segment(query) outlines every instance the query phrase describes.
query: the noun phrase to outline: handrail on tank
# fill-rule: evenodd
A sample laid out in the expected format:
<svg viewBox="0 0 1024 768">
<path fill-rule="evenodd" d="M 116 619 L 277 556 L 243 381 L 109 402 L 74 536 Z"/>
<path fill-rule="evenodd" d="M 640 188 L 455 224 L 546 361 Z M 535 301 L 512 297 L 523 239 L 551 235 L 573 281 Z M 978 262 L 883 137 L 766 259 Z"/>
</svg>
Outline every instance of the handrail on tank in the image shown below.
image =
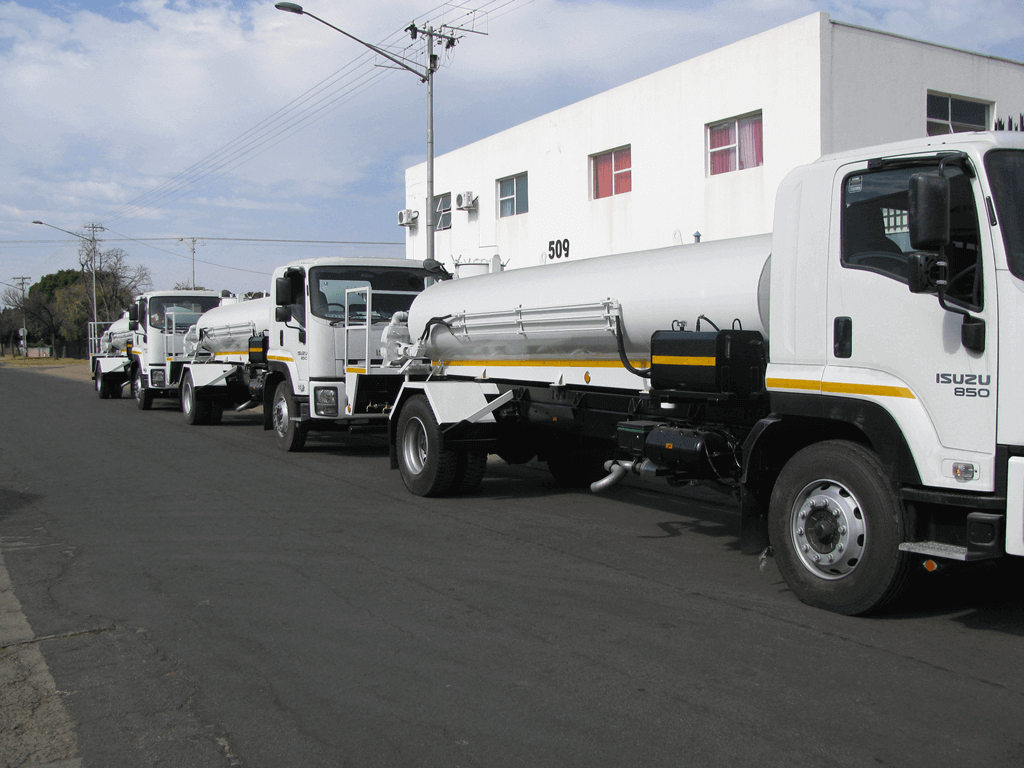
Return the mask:
<svg viewBox="0 0 1024 768">
<path fill-rule="evenodd" d="M 417 295 L 417 291 L 376 290 L 369 286 L 358 286 L 345 289 L 345 316 L 343 328 L 344 340 L 343 346 L 344 366 L 347 369 L 349 359 L 361 359 L 365 361 L 365 370 L 368 374 L 374 366 L 379 370 L 383 370 L 384 365 L 372 366 L 371 341 L 373 302 L 373 296 L 398 295 Z M 364 322 L 360 324 L 349 324 L 351 299 L 352 294 L 366 295 Z M 350 355 L 349 348 L 349 340 L 350 332 L 365 331 L 361 355 Z"/>
</svg>

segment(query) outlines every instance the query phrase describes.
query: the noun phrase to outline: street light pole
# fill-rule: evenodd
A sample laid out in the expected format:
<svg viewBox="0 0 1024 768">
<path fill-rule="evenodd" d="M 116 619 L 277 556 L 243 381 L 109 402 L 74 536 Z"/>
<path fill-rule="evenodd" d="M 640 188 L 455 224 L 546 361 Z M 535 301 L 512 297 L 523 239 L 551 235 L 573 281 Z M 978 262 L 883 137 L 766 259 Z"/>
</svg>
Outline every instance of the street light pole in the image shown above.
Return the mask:
<svg viewBox="0 0 1024 768">
<path fill-rule="evenodd" d="M 352 39 L 404 69 L 414 74 L 427 84 L 427 155 L 426 226 L 426 260 L 434 261 L 435 205 L 433 191 L 434 167 L 433 91 L 433 75 L 437 68 L 437 62 L 433 50 L 434 37 L 446 39 L 446 47 L 453 47 L 457 41 L 456 37 L 435 31 L 433 27 L 418 28 L 413 22 L 407 29 L 414 40 L 418 34 L 424 34 L 427 39 L 427 64 L 425 70 L 416 68 L 376 46 L 366 42 L 304 10 L 301 5 L 289 2 L 277 2 L 274 7 L 285 12 L 308 16 Z"/>
<path fill-rule="evenodd" d="M 93 324 L 96 328 L 97 320 L 96 275 L 96 256 L 97 244 L 95 233 L 97 230 L 104 231 L 103 227 L 95 224 L 90 225 L 92 234 L 90 238 L 38 220 L 34 220 L 33 224 L 41 225 L 56 229 L 86 241 L 90 243 L 90 257 L 92 277 L 92 304 Z"/>
</svg>

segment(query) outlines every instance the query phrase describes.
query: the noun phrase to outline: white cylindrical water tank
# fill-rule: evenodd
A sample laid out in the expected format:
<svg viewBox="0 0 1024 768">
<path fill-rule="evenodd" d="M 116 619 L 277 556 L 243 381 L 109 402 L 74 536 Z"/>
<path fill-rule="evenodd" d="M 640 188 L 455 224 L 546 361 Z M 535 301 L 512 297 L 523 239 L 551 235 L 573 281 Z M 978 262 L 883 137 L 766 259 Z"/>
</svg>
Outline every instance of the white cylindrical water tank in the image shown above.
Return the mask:
<svg viewBox="0 0 1024 768">
<path fill-rule="evenodd" d="M 197 320 L 195 328 L 200 337 L 200 346 L 211 352 L 243 351 L 247 349 L 250 336 L 263 334 L 269 330 L 271 314 L 274 309 L 273 299 L 267 297 L 219 306 L 206 312 Z"/>
<path fill-rule="evenodd" d="M 409 328 L 412 339 L 420 338 L 429 319 L 455 315 L 452 332 L 440 324 L 433 324 L 425 353 L 436 360 L 541 360 L 618 358 L 615 335 L 598 323 L 579 320 L 571 308 L 618 302 L 626 353 L 630 356 L 649 356 L 652 332 L 685 325 L 685 330 L 695 330 L 702 315 L 724 330 L 735 325 L 767 335 L 769 300 L 769 262 L 771 234 L 551 264 L 444 282 L 429 287 L 415 299 L 410 310 Z M 545 308 L 559 308 L 539 331 L 524 321 L 517 330 L 514 317 L 526 317 Z M 461 321 L 462 313 L 473 318 L 500 314 L 513 319 L 474 324 Z M 699 329 L 711 331 L 713 325 L 702 319 Z"/>
</svg>

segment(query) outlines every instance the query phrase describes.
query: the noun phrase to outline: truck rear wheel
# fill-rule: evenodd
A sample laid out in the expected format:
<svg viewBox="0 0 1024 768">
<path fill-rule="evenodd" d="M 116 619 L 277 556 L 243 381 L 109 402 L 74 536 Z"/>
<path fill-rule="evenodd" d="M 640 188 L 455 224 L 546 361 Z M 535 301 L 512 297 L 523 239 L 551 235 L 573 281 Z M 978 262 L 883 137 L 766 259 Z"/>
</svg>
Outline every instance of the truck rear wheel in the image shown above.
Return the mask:
<svg viewBox="0 0 1024 768">
<path fill-rule="evenodd" d="M 272 410 L 272 417 L 275 434 L 279 446 L 284 450 L 290 452 L 300 451 L 303 447 L 307 436 L 307 426 L 296 420 L 299 410 L 291 391 L 290 383 L 286 380 L 279 382 L 275 391 Z"/>
<path fill-rule="evenodd" d="M 853 616 L 879 608 L 897 598 L 909 578 L 910 558 L 899 550 L 904 528 L 902 509 L 887 475 L 876 455 L 864 446 L 848 441 L 829 441 L 809 446 L 795 454 L 785 465 L 772 492 L 769 513 L 769 532 L 778 568 L 792 590 L 806 604 Z"/>
<path fill-rule="evenodd" d="M 147 410 L 151 409 L 153 400 L 152 393 L 143 386 L 143 381 L 141 369 L 136 369 L 132 382 L 132 390 L 137 406 L 140 410 Z"/>
<path fill-rule="evenodd" d="M 109 399 L 111 396 L 111 389 L 109 381 L 103 376 L 103 374 L 97 371 L 95 375 L 95 386 L 99 399 Z"/>
<path fill-rule="evenodd" d="M 409 491 L 416 495 L 428 497 L 449 495 L 460 483 L 460 456 L 458 452 L 440 449 L 441 437 L 439 426 L 426 397 L 418 395 L 409 399 L 401 410 L 397 428 L 397 454 L 399 467 L 404 482 Z M 462 477 L 466 476 L 464 463 Z"/>
<path fill-rule="evenodd" d="M 192 425 L 201 425 L 210 423 L 210 402 L 197 396 L 191 372 L 187 372 L 182 383 L 180 392 L 181 408 L 187 424 Z"/>
</svg>

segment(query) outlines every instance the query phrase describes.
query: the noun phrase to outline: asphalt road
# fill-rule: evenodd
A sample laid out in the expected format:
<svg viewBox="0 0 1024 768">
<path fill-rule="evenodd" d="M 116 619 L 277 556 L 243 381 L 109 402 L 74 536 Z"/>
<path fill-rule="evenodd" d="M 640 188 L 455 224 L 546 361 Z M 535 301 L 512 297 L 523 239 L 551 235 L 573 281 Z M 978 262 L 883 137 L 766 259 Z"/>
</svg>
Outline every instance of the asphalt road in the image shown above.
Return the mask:
<svg viewBox="0 0 1024 768">
<path fill-rule="evenodd" d="M 0 623 L 0 765 L 119 767 L 512 766 L 1024 766 L 1024 610 L 1019 573 L 991 568 L 928 577 L 902 609 L 876 618 L 847 618 L 808 608 L 791 596 L 771 562 L 738 553 L 736 508 L 709 495 L 672 496 L 645 489 L 619 488 L 604 496 L 562 491 L 540 470 L 492 463 L 479 495 L 455 500 L 416 498 L 407 493 L 379 438 L 312 439 L 306 453 L 282 454 L 255 414 L 228 414 L 220 427 L 189 427 L 168 401 L 140 413 L 131 400 L 100 401 L 86 382 L 0 367 L 0 552 L 12 585 Z"/>
</svg>

